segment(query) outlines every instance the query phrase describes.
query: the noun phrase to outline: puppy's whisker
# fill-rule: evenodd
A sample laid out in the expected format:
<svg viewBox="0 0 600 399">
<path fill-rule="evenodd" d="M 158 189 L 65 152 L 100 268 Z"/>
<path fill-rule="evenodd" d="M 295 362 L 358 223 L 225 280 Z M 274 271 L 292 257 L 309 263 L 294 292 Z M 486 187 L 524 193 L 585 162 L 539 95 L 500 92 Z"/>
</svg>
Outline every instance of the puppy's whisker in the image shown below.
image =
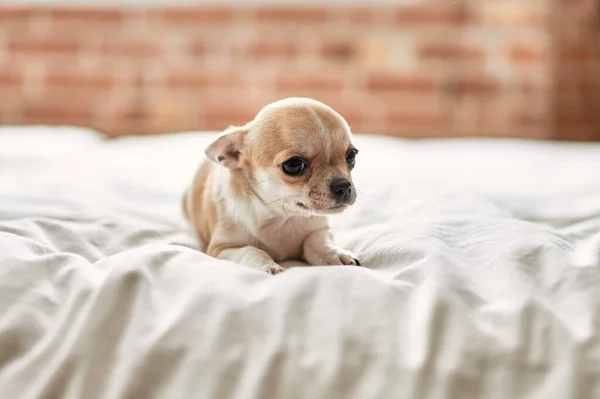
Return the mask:
<svg viewBox="0 0 600 399">
<path fill-rule="evenodd" d="M 373 192 L 367 188 L 367 190 L 364 190 L 364 188 L 359 186 L 356 186 L 356 194 L 361 195 L 373 195 Z"/>
<path fill-rule="evenodd" d="M 285 209 L 285 202 L 283 202 L 282 205 L 282 209 L 283 211 L 286 215 L 289 220 L 290 218 L 290 217 L 287 213 Z"/>
<path fill-rule="evenodd" d="M 281 199 L 280 197 L 279 199 L 278 199 L 265 203 L 265 205 L 269 205 L 282 200 Z"/>
<path fill-rule="evenodd" d="M 262 181 L 252 185 L 243 184 L 243 187 L 248 190 L 254 192 L 258 197 L 258 195 L 254 190 L 256 187 L 262 183 L 266 182 L 266 180 L 264 180 Z"/>
<path fill-rule="evenodd" d="M 368 196 L 372 195 L 372 192 L 368 190 L 363 190 L 362 187 L 356 187 L 356 193 L 359 195 L 364 195 Z"/>
</svg>

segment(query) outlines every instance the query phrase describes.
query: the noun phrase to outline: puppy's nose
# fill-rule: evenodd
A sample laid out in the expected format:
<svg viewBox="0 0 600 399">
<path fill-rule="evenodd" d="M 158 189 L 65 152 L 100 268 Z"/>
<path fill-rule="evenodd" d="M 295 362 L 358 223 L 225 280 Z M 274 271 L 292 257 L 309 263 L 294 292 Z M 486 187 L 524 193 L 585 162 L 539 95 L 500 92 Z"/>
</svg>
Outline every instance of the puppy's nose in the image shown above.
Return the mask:
<svg viewBox="0 0 600 399">
<path fill-rule="evenodd" d="M 345 202 L 349 199 L 352 193 L 352 185 L 348 179 L 342 178 L 337 178 L 332 180 L 330 184 L 330 188 L 334 198 L 338 204 Z"/>
</svg>

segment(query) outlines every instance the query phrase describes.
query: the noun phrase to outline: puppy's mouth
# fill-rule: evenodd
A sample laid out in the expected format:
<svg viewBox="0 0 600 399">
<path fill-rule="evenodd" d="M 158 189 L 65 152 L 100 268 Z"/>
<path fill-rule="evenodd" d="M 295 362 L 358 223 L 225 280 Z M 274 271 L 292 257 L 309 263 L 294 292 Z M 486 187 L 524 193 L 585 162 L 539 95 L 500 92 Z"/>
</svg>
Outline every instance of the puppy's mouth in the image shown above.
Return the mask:
<svg viewBox="0 0 600 399">
<path fill-rule="evenodd" d="M 343 203 L 332 206 L 327 210 L 332 213 L 337 213 L 341 212 L 347 208 L 350 205 L 346 203 Z"/>
<path fill-rule="evenodd" d="M 342 211 L 348 207 L 350 205 L 345 203 L 333 205 L 333 206 L 325 208 L 316 208 L 310 207 L 305 204 L 301 202 L 296 202 L 295 205 L 299 208 L 303 210 L 311 211 L 312 212 L 316 212 L 317 214 L 321 214 L 338 213 Z"/>
</svg>

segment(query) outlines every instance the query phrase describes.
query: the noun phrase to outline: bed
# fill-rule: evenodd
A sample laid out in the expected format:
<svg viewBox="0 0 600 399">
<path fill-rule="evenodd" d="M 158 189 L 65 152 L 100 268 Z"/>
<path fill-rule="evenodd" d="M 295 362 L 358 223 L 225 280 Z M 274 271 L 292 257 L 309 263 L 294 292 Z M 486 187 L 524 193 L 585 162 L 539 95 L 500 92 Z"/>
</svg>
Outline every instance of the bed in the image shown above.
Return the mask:
<svg viewBox="0 0 600 399">
<path fill-rule="evenodd" d="M 600 144 L 580 144 L 491 139 L 467 139 L 412 141 L 358 134 L 355 140 L 361 151 L 355 172 L 359 203 L 332 221 L 338 243 L 356 252 L 364 267 L 297 267 L 275 276 L 203 255 L 180 214 L 180 198 L 214 132 L 190 132 L 106 141 L 94 131 L 79 128 L 34 126 L 0 128 L 0 398 L 126 398 L 130 399 L 167 398 L 600 398 L 600 265 L 581 260 L 580 243 L 591 243 L 600 230 Z"/>
</svg>

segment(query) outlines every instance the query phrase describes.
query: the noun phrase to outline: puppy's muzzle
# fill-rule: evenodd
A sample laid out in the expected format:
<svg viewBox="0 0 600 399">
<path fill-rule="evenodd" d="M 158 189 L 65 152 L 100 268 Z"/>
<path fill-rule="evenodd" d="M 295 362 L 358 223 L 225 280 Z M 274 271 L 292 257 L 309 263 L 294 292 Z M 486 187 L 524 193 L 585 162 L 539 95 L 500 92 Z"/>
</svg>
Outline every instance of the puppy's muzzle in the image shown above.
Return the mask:
<svg viewBox="0 0 600 399">
<path fill-rule="evenodd" d="M 341 204 L 349 202 L 352 196 L 352 185 L 350 181 L 344 178 L 336 178 L 331 181 L 330 186 L 331 192 L 337 204 Z"/>
</svg>

